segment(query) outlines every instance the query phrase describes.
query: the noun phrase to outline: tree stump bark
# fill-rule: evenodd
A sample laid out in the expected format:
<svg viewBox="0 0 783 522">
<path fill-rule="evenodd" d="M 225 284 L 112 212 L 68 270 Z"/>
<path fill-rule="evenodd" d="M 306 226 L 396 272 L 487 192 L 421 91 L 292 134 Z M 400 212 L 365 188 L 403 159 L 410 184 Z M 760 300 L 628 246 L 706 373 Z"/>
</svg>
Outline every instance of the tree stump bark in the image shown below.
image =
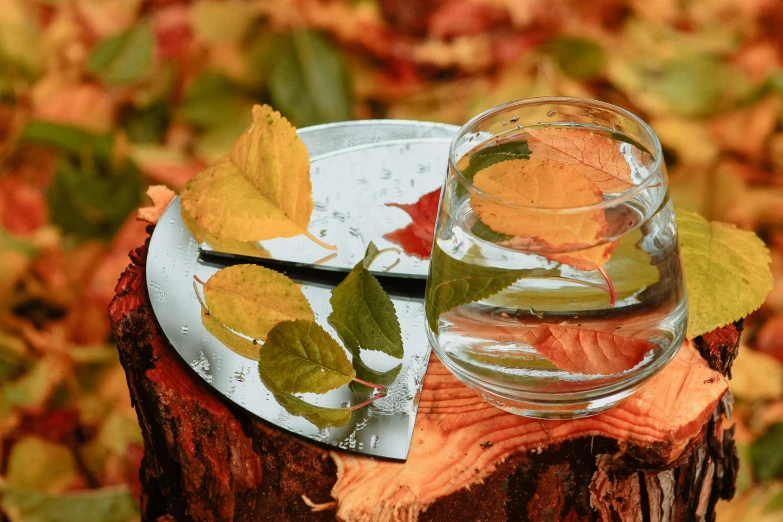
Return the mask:
<svg viewBox="0 0 783 522">
<path fill-rule="evenodd" d="M 455 378 L 433 357 L 426 376 L 409 458 L 405 464 L 373 460 L 334 451 L 276 428 L 223 400 L 191 373 L 168 343 L 152 313 L 145 283 L 146 244 L 131 254 L 132 262 L 118 283 L 109 314 L 145 442 L 141 471 L 143 520 L 148 521 L 446 521 L 593 521 L 640 522 L 713 520 L 716 501 L 733 497 L 738 463 L 732 429 L 724 429 L 723 420 L 730 411 L 731 400 L 725 376 L 736 353 L 741 325 L 730 325 L 685 345 L 672 363 L 622 406 L 595 417 L 570 421 L 539 421 L 507 414 L 488 405 Z"/>
</svg>

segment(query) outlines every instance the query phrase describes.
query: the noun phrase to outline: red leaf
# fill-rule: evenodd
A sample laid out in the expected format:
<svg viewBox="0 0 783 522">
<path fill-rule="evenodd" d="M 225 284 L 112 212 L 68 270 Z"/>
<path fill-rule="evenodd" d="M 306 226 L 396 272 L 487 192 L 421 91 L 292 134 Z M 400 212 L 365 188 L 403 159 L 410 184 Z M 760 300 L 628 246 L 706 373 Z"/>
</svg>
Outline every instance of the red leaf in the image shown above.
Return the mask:
<svg viewBox="0 0 783 522">
<path fill-rule="evenodd" d="M 391 203 L 387 204 L 401 209 L 408 213 L 412 220 L 412 224 L 383 236 L 385 238 L 401 246 L 406 253 L 425 259 L 430 257 L 434 233 L 434 228 L 437 215 L 440 195 L 440 189 L 424 194 L 415 204 L 403 204 Z"/>
<path fill-rule="evenodd" d="M 642 361 L 646 353 L 655 348 L 654 344 L 637 338 L 623 337 L 596 331 L 566 326 L 545 325 L 531 330 L 525 334 L 526 340 L 544 357 L 560 369 L 573 373 L 611 375 L 623 372 L 632 368 Z"/>
</svg>

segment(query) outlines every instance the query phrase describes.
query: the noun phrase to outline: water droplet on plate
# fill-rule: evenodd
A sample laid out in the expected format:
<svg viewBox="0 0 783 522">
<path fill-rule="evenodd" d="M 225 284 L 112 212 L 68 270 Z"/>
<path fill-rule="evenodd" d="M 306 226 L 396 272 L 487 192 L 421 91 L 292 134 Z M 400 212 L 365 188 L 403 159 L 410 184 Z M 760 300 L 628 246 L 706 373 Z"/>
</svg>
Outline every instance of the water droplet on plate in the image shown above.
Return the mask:
<svg viewBox="0 0 783 522">
<path fill-rule="evenodd" d="M 372 435 L 371 440 L 370 438 L 371 447 L 373 448 L 377 448 L 379 444 L 379 436 L 377 435 Z"/>
<path fill-rule="evenodd" d="M 189 331 L 189 327 L 187 326 L 182 326 L 181 329 L 181 333 L 184 334 L 188 334 Z"/>
<path fill-rule="evenodd" d="M 557 114 L 557 110 L 553 109 L 547 112 L 547 116 L 552 117 L 553 117 Z"/>
<path fill-rule="evenodd" d="M 515 116 L 511 118 L 508 120 L 512 123 L 516 123 L 519 120 L 519 116 Z"/>
</svg>

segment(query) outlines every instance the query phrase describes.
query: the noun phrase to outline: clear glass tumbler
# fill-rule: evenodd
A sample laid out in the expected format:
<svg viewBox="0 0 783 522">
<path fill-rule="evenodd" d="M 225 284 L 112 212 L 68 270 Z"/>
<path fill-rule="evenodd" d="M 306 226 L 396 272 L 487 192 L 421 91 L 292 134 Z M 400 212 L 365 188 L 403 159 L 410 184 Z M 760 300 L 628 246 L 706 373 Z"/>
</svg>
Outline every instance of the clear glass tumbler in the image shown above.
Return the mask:
<svg viewBox="0 0 783 522">
<path fill-rule="evenodd" d="M 677 232 L 659 140 L 647 124 L 627 111 L 600 101 L 570 98 L 538 98 L 514 102 L 491 109 L 465 124 L 451 145 L 447 178 L 442 192 L 427 286 L 425 307 L 429 340 L 443 364 L 495 406 L 522 415 L 543 418 L 570 418 L 600 413 L 627 397 L 670 361 L 682 344 L 686 330 L 687 302 L 679 255 Z"/>
</svg>

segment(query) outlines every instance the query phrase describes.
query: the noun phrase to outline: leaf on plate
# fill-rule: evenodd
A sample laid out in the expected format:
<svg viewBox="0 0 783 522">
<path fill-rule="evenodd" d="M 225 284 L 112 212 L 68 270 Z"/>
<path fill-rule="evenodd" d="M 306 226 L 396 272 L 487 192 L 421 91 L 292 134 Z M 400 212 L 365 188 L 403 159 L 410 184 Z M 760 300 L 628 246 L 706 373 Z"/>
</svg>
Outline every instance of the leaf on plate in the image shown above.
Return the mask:
<svg viewBox="0 0 783 522">
<path fill-rule="evenodd" d="M 524 336 L 525 340 L 533 346 L 537 352 L 560 369 L 573 373 L 609 375 L 621 373 L 634 367 L 642 361 L 647 353 L 657 345 L 641 339 L 619 336 L 587 329 L 566 326 L 544 325 L 528 331 Z"/>
<path fill-rule="evenodd" d="M 391 299 L 377 280 L 368 269 L 372 262 L 379 254 L 377 247 L 371 242 L 368 247 L 364 259 L 357 264 L 343 281 L 332 290 L 330 301 L 333 310 L 328 320 L 352 352 L 357 355 L 359 349 L 380 351 L 396 358 L 403 358 L 403 345 L 399 322 Z"/>
<path fill-rule="evenodd" d="M 229 328 L 259 341 L 263 341 L 274 326 L 283 321 L 302 320 L 314 320 L 313 313 L 307 300 L 298 285 L 281 273 L 258 265 L 241 264 L 225 268 L 212 275 L 203 285 L 204 300 L 211 316 L 217 321 Z"/>
<path fill-rule="evenodd" d="M 778 422 L 773 424 L 757 439 L 753 443 L 751 447 L 751 457 L 757 478 L 761 481 L 765 481 L 775 479 L 783 479 L 783 453 L 780 448 L 783 447 L 783 422 Z"/>
<path fill-rule="evenodd" d="M 197 242 L 206 244 L 216 251 L 227 253 L 257 257 L 268 257 L 269 253 L 260 243 L 254 242 L 245 242 L 219 237 L 204 228 L 183 209 L 181 207 L 181 215 L 183 222 L 194 237 Z"/>
<path fill-rule="evenodd" d="M 116 486 L 65 494 L 52 494 L 6 485 L 1 488 L 0 506 L 12 522 L 61 522 L 73 520 L 112 522 L 125 522 L 139 516 L 139 511 L 133 496 L 126 486 Z"/>
<path fill-rule="evenodd" d="M 430 257 L 434 235 L 434 228 L 437 217 L 441 189 L 437 189 L 422 196 L 416 203 L 408 204 L 388 203 L 387 206 L 397 207 L 408 213 L 412 220 L 410 224 L 403 228 L 387 234 L 382 237 L 401 246 L 406 253 L 425 259 Z"/>
<path fill-rule="evenodd" d="M 290 124 L 268 106 L 254 106 L 253 111 L 253 124 L 238 140 L 227 157 L 198 174 L 186 185 L 181 197 L 183 209 L 204 228 L 222 238 L 244 241 L 258 241 L 280 237 L 292 237 L 303 233 L 317 243 L 326 246 L 307 231 L 313 207 L 307 149 Z"/>
<path fill-rule="evenodd" d="M 227 347 L 236 353 L 249 359 L 258 361 L 260 345 L 251 340 L 238 335 L 214 318 L 206 307 L 202 305 L 201 310 L 201 317 L 202 323 L 206 330 Z"/>
<path fill-rule="evenodd" d="M 311 320 L 282 321 L 271 330 L 260 350 L 260 360 L 259 367 L 264 367 L 264 377 L 269 380 L 277 391 L 292 393 L 324 393 L 348 383 L 355 378 L 355 372 L 342 347 L 319 325 Z"/>
<path fill-rule="evenodd" d="M 140 20 L 136 25 L 118 35 L 110 37 L 100 43 L 92 52 L 88 60 L 87 69 L 108 84 L 124 85 L 133 83 L 140 80 L 146 76 L 153 62 L 155 47 L 155 41 L 151 25 L 148 20 Z"/>
<path fill-rule="evenodd" d="M 439 330 L 439 319 L 441 315 L 459 306 L 485 299 L 507 288 L 517 280 L 530 274 L 531 270 L 509 270 L 483 266 L 469 263 L 452 258 L 435 244 L 430 265 L 430 277 L 427 285 L 425 298 L 426 304 L 425 309 L 428 323 L 432 331 L 437 334 Z"/>
<path fill-rule="evenodd" d="M 531 152 L 531 159 L 540 161 L 547 160 L 573 166 L 577 171 L 595 184 L 602 193 L 615 193 L 624 191 L 634 186 L 628 162 L 620 150 L 616 141 L 598 133 L 581 131 L 572 128 L 554 127 L 542 127 L 538 128 L 526 128 L 525 133 Z"/>
<path fill-rule="evenodd" d="M 277 369 L 274 365 L 270 366 L 266 360 L 258 366 L 259 378 L 276 400 L 289 414 L 303 417 L 320 428 L 344 426 L 350 420 L 352 408 L 329 408 L 311 404 L 298 397 L 277 388 L 277 379 L 270 377 L 270 372 L 274 373 Z M 227 347 L 236 353 L 253 360 L 259 361 L 259 353 L 261 346 L 248 339 L 241 336 L 230 330 L 210 316 L 208 311 L 202 304 L 202 322 L 208 331 Z"/>
<path fill-rule="evenodd" d="M 676 213 L 683 269 L 688 294 L 689 310 L 687 337 L 691 339 L 695 337 L 738 320 L 760 307 L 772 287 L 773 283 L 770 267 L 770 253 L 764 244 L 754 233 L 741 230 L 734 225 L 717 222 L 709 222 L 697 214 L 680 209 Z"/>
<path fill-rule="evenodd" d="M 471 194 L 471 206 L 485 224 L 496 232 L 514 236 L 544 249 L 543 255 L 551 260 L 570 265 L 580 270 L 598 270 L 606 280 L 613 305 L 615 290 L 603 267 L 617 243 L 593 246 L 599 239 L 606 224 L 604 208 L 597 208 L 564 213 L 555 210 L 590 206 L 603 201 L 603 194 L 598 185 L 582 174 L 582 170 L 575 165 L 532 158 L 528 160 L 511 160 L 497 163 L 479 172 L 474 179 L 474 185 L 480 190 L 501 201 L 476 193 Z M 550 250 L 570 250 L 566 253 L 554 252 Z M 512 245 L 516 239 L 512 239 L 507 242 Z"/>
</svg>

